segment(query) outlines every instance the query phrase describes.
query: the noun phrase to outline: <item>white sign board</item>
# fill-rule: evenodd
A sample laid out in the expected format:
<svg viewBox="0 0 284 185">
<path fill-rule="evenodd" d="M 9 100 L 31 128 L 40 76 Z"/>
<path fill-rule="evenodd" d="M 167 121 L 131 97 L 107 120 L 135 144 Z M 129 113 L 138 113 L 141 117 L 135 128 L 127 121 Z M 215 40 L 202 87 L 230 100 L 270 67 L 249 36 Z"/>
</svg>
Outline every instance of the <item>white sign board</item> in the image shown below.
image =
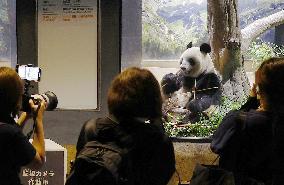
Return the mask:
<svg viewBox="0 0 284 185">
<path fill-rule="evenodd" d="M 45 139 L 46 160 L 43 166 L 39 169 L 35 170 L 24 167 L 21 170 L 20 175 L 21 183 L 24 185 L 64 185 L 66 180 L 67 168 L 67 150 L 63 147 L 60 145 L 49 139 Z"/>
<path fill-rule="evenodd" d="M 97 12 L 97 1 L 91 0 L 38 0 L 38 64 L 42 71 L 41 82 L 39 82 L 39 92 L 52 91 L 58 96 L 58 108 L 67 109 L 98 109 L 98 62 L 97 47 L 98 43 L 97 34 L 98 17 Z"/>
</svg>

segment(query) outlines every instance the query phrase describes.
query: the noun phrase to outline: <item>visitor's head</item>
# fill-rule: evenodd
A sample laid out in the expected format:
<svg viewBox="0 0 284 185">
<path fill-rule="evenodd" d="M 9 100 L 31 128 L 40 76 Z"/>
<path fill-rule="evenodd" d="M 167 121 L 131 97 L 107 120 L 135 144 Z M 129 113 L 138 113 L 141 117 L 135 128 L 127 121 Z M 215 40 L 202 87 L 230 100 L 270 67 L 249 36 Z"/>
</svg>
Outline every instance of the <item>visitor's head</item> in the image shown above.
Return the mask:
<svg viewBox="0 0 284 185">
<path fill-rule="evenodd" d="M 0 114 L 1 116 L 5 116 L 13 114 L 14 115 L 18 112 L 21 107 L 21 99 L 23 92 L 23 84 L 21 79 L 14 69 L 7 67 L 0 67 Z"/>
<path fill-rule="evenodd" d="M 159 83 L 158 82 L 152 73 L 148 70 L 135 67 L 132 67 L 125 70 L 115 77 L 110 86 L 108 93 L 108 106 L 110 114 L 114 115 L 118 119 L 139 117 L 153 119 L 160 117 L 162 114 L 161 108 L 162 106 L 162 100 Z"/>
<path fill-rule="evenodd" d="M 267 104 L 267 108 L 271 110 L 272 109 L 276 108 L 277 109 L 280 107 L 284 107 L 284 58 L 271 58 L 269 59 L 264 61 L 256 72 L 256 85 L 258 86 L 260 97 L 264 97 L 265 101 Z"/>
</svg>

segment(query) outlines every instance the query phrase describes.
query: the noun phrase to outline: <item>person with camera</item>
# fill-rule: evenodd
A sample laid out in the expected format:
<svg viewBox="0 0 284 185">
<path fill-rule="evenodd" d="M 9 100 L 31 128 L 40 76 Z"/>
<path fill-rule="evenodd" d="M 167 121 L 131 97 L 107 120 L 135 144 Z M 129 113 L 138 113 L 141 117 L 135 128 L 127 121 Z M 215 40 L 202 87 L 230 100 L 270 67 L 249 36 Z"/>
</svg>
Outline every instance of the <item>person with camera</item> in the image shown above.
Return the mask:
<svg viewBox="0 0 284 185">
<path fill-rule="evenodd" d="M 211 144 L 211 150 L 220 156 L 219 162 L 219 166 L 234 173 L 236 185 L 256 185 L 254 184 L 277 185 L 284 184 L 284 141 L 283 137 L 284 129 L 284 80 L 284 58 L 272 58 L 263 62 L 255 74 L 255 83 L 251 91 L 249 99 L 240 110 L 234 110 L 228 113 L 224 118 L 214 134 Z"/>
<path fill-rule="evenodd" d="M 89 120 L 83 126 L 79 136 L 76 148 L 77 150 L 76 159 L 72 169 L 71 174 L 67 180 L 66 185 L 99 185 L 103 184 L 114 185 L 122 184 L 129 185 L 166 185 L 175 171 L 175 157 L 172 143 L 164 131 L 162 123 L 162 98 L 160 90 L 160 85 L 154 76 L 149 70 L 133 67 L 125 70 L 114 78 L 109 89 L 107 98 L 108 104 L 109 115 L 105 117 Z"/>
<path fill-rule="evenodd" d="M 16 71 L 8 67 L 0 67 L 0 185 L 21 185 L 19 174 L 21 166 L 26 166 L 32 169 L 36 169 L 42 166 L 45 160 L 45 146 L 44 139 L 43 120 L 43 116 L 45 109 L 45 102 L 40 100 L 40 103 L 36 104 L 31 99 L 29 102 L 35 122 L 36 121 L 32 144 L 30 143 L 27 137 L 23 134 L 22 129 L 25 123 L 31 116 L 29 113 L 23 112 L 16 123 L 15 118 L 19 111 L 22 105 L 22 96 L 24 92 L 24 88 L 23 83 Z"/>
</svg>

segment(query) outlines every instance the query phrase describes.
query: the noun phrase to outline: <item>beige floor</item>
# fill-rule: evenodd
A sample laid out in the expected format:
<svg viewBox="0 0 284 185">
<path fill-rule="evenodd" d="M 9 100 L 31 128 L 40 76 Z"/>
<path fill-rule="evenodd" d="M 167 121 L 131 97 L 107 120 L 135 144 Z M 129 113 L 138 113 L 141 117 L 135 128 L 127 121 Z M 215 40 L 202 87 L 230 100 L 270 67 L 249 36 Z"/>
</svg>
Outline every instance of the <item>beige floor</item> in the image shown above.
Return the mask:
<svg viewBox="0 0 284 185">
<path fill-rule="evenodd" d="M 69 174 L 70 170 L 70 161 L 75 159 L 76 152 L 76 148 L 75 145 L 64 145 L 64 146 L 67 150 L 67 174 Z"/>
</svg>

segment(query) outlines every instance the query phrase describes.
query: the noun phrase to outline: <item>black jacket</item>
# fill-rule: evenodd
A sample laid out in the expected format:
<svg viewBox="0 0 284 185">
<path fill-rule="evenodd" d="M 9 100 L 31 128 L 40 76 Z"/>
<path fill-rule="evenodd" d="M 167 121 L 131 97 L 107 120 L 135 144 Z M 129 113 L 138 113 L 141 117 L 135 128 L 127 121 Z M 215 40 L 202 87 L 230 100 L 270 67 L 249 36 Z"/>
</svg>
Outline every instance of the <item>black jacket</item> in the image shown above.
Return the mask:
<svg viewBox="0 0 284 185">
<path fill-rule="evenodd" d="M 235 173 L 237 184 L 246 184 L 241 182 L 243 177 L 249 177 L 265 183 L 266 184 L 270 184 L 272 179 L 272 165 L 273 155 L 271 151 L 273 146 L 272 139 L 272 126 L 271 122 L 272 118 L 270 112 L 258 111 L 251 109 L 249 111 L 249 107 L 256 107 L 258 103 L 255 99 L 251 99 L 244 107 L 242 110 L 235 110 L 228 113 L 224 118 L 214 134 L 211 144 L 211 150 L 220 156 L 219 163 L 220 167 Z M 243 110 L 248 110 L 247 112 Z"/>
<path fill-rule="evenodd" d="M 92 119 L 85 123 L 81 131 L 77 144 L 77 154 L 79 153 L 87 142 L 95 140 L 101 143 L 106 143 L 110 142 L 115 143 L 118 147 L 125 148 L 125 147 L 129 149 L 131 157 L 130 158 L 133 167 L 131 170 L 133 184 L 138 185 L 166 185 L 175 171 L 175 160 L 174 151 L 172 143 L 161 128 L 154 124 L 144 123 L 131 118 L 120 122 L 119 124 L 108 118 L 100 118 L 96 120 Z M 119 131 L 120 128 L 124 131 Z"/>
</svg>

